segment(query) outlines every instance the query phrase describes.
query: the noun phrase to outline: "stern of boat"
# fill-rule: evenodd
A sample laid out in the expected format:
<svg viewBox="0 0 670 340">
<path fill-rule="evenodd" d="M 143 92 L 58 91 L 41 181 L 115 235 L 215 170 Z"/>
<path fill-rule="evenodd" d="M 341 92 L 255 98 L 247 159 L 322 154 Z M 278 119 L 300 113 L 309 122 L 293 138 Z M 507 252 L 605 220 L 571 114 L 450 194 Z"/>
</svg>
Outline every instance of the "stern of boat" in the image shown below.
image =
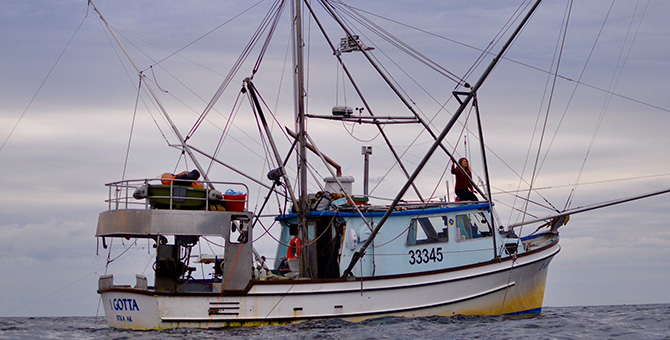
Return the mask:
<svg viewBox="0 0 670 340">
<path fill-rule="evenodd" d="M 138 330 L 150 330 L 161 329 L 161 320 L 157 302 L 154 296 L 141 285 L 146 284 L 146 278 L 138 276 L 136 286 L 131 291 L 129 286 L 119 287 L 114 288 L 112 275 L 104 275 L 99 278 L 99 292 L 102 302 L 106 320 L 109 326 L 116 328 Z"/>
</svg>

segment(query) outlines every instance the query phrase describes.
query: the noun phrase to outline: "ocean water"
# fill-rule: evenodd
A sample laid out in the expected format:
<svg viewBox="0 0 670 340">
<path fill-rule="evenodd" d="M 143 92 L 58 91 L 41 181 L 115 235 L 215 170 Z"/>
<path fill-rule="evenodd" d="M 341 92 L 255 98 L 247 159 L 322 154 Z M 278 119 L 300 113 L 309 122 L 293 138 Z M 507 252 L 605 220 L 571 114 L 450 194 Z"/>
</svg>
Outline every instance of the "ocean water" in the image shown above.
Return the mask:
<svg viewBox="0 0 670 340">
<path fill-rule="evenodd" d="M 42 317 L 32 318 L 24 317 L 0 318 L 0 339 L 218 339 L 270 339 L 275 340 L 292 339 L 334 339 L 339 340 L 362 339 L 405 339 L 409 340 L 430 339 L 610 339 L 670 339 L 670 304 L 654 304 L 650 305 L 630 305 L 544 308 L 542 314 L 534 317 L 474 317 L 466 316 L 444 317 L 430 317 L 410 319 L 388 317 L 357 323 L 352 323 L 339 320 L 311 321 L 285 326 L 271 326 L 207 330 L 184 329 L 161 331 L 126 331 L 109 328 L 101 317 Z"/>
</svg>

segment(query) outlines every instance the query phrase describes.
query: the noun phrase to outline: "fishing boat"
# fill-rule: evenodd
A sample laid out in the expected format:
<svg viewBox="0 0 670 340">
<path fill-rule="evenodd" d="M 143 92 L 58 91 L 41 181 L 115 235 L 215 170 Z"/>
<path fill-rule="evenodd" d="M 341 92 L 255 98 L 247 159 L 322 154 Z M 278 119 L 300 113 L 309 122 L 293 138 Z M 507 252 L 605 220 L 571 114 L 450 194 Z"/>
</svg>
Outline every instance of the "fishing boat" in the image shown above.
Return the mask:
<svg viewBox="0 0 670 340">
<path fill-rule="evenodd" d="M 136 273 L 133 284 L 118 284 L 123 278 L 108 273 L 100 276 L 98 290 L 109 326 L 137 330 L 181 328 L 211 328 L 286 324 L 308 320 L 335 318 L 356 321 L 388 316 L 405 317 L 471 315 L 541 314 L 549 264 L 559 252 L 559 230 L 574 214 L 643 197 L 639 196 L 555 213 L 504 225 L 497 216 L 489 182 L 485 145 L 477 103 L 477 92 L 541 3 L 537 1 L 516 16 L 516 24 L 502 41 L 489 64 L 473 83 L 455 76 L 456 88 L 451 94 L 457 108 L 439 129 L 427 121 L 374 55 L 376 48 L 345 14 L 362 14 L 341 2 L 324 1 L 275 1 L 245 52 L 245 58 L 264 37 L 259 59 L 249 74 L 241 79 L 239 96 L 249 98 L 248 110 L 258 124 L 259 138 L 268 149 L 264 178 L 248 174 L 191 142 L 191 133 L 184 137 L 164 107 L 146 72 L 128 56 L 144 87 L 179 142 L 172 146 L 192 162 L 194 169 L 134 180 L 122 179 L 108 184 L 107 210 L 100 214 L 96 234 L 106 249 L 113 240 L 146 240 L 152 247 L 151 275 Z M 363 143 L 360 150 L 365 160 L 362 195 L 354 192 L 355 177 L 343 174 L 342 167 L 326 154 L 341 142 L 332 139 L 326 144 L 308 132 L 307 121 L 322 121 L 344 126 L 370 126 L 389 145 L 387 151 L 403 179 L 393 179 L 394 195 L 385 200 L 369 194 L 368 159 L 373 150 Z M 294 102 L 291 118 L 295 128 L 273 128 L 276 118 L 257 85 L 263 69 L 262 56 L 283 12 L 289 10 L 292 25 Z M 330 113 L 313 114 L 307 99 L 304 22 L 306 16 L 323 35 L 327 52 L 335 61 L 361 106 L 335 105 Z M 454 172 L 464 174 L 477 199 L 473 201 L 440 194 L 422 192 L 418 179 L 436 152 L 452 165 Z M 484 180 L 478 181 L 456 160 L 460 157 L 444 141 L 468 109 L 476 114 Z M 396 111 L 404 114 L 375 115 L 376 107 L 368 101 L 345 59 L 347 53 L 368 64 L 399 101 Z M 404 136 L 386 134 L 394 125 L 419 126 L 431 140 L 420 159 L 413 161 L 411 169 L 393 145 L 394 136 L 405 142 Z M 274 234 L 276 243 L 273 264 L 256 246 L 259 236 Z M 406 44 L 398 47 L 448 77 L 455 77 Z M 316 10 L 334 21 L 340 38 L 332 39 Z M 197 120 L 201 124 L 230 81 L 226 80 Z M 210 180 L 211 165 L 222 166 L 229 174 L 225 181 Z M 93 3 L 89 2 L 124 52 L 123 42 Z M 277 212 L 267 212 L 274 198 Z M 532 232 L 521 234 L 521 227 L 529 225 Z M 202 158 L 210 161 L 210 167 L 202 165 Z"/>
</svg>

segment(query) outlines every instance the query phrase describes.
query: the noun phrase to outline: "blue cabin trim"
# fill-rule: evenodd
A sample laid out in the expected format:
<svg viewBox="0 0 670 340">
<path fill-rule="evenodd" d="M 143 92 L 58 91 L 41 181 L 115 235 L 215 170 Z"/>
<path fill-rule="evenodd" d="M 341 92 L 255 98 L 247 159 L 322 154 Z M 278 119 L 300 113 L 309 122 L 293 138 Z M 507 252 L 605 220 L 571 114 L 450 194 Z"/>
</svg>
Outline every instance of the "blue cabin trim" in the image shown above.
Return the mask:
<svg viewBox="0 0 670 340">
<path fill-rule="evenodd" d="M 473 210 L 480 210 L 489 209 L 489 203 L 482 203 L 480 204 L 471 204 L 452 207 L 430 208 L 416 209 L 397 211 L 392 212 L 390 216 L 402 216 L 426 214 L 434 214 L 454 212 Z M 324 210 L 322 211 L 310 211 L 307 217 L 332 217 L 336 215 L 339 217 L 361 217 L 357 212 L 348 212 Z M 291 214 L 281 215 L 274 219 L 280 221 L 285 220 L 294 219 L 298 217 L 298 213 L 289 213 Z M 363 217 L 382 217 L 386 212 L 362 212 Z"/>
</svg>

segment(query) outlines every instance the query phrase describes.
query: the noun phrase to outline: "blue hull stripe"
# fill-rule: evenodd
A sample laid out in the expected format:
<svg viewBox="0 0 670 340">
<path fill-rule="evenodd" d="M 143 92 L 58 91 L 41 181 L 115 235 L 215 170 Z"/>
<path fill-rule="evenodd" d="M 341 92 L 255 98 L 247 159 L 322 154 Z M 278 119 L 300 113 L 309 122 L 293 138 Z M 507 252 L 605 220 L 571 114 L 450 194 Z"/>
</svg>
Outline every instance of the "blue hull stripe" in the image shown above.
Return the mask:
<svg viewBox="0 0 670 340">
<path fill-rule="evenodd" d="M 542 309 L 541 307 L 537 308 L 527 310 L 511 313 L 505 314 L 503 315 L 510 316 L 518 315 L 533 314 L 540 314 Z"/>
</svg>

